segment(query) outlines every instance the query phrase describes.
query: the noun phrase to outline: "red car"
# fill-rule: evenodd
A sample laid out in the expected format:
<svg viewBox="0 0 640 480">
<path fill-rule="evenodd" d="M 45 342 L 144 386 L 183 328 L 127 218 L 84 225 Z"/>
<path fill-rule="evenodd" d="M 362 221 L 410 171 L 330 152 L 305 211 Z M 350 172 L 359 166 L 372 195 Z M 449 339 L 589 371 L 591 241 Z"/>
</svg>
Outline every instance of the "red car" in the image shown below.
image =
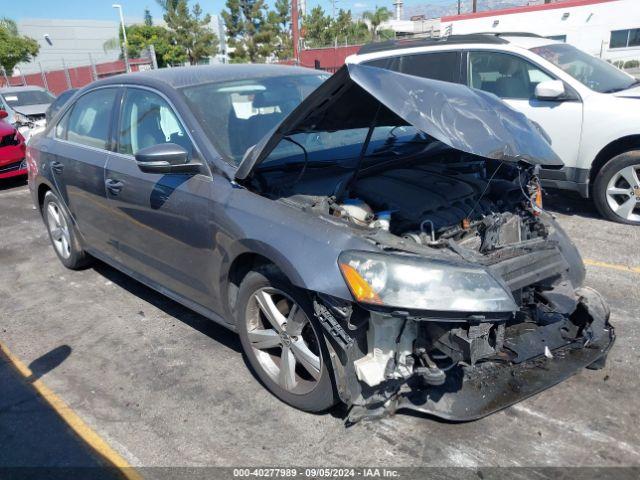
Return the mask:
<svg viewBox="0 0 640 480">
<path fill-rule="evenodd" d="M 6 111 L 0 110 L 0 179 L 18 176 L 27 174 L 27 166 L 25 158 L 26 145 L 23 136 L 10 124 L 1 120 L 7 117 Z"/>
</svg>

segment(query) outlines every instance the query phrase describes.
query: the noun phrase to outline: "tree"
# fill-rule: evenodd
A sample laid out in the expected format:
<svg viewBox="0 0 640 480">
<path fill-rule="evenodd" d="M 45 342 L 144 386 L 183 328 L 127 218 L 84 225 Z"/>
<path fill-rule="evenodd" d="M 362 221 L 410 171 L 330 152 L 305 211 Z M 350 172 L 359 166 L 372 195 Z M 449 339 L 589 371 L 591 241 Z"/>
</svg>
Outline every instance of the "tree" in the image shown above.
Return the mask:
<svg viewBox="0 0 640 480">
<path fill-rule="evenodd" d="M 269 40 L 273 47 L 273 54 L 279 59 L 291 58 L 293 51 L 293 44 L 291 32 L 291 13 L 289 0 L 276 0 L 273 10 L 268 11 L 263 33 L 266 33 L 266 38 L 271 37 Z"/>
<path fill-rule="evenodd" d="M 332 20 L 330 16 L 326 14 L 322 7 L 318 5 L 312 9 L 310 13 L 303 18 L 302 27 L 304 34 L 305 43 L 312 48 L 324 47 L 332 44 L 334 36 L 332 30 Z"/>
<path fill-rule="evenodd" d="M 169 1 L 165 2 L 168 6 L 164 15 L 164 19 L 172 35 L 172 43 L 183 51 L 187 59 L 191 65 L 197 64 L 204 58 L 217 55 L 219 42 L 217 37 L 210 28 L 211 16 L 208 14 L 204 15 L 199 3 L 196 3 L 190 11 L 188 7 L 187 0 L 178 0 L 173 9 L 174 3 Z"/>
<path fill-rule="evenodd" d="M 366 24 L 361 21 L 354 21 L 350 10 L 340 9 L 335 19 L 325 13 L 321 6 L 317 6 L 311 10 L 310 14 L 303 18 L 303 26 L 305 43 L 312 48 L 331 46 L 336 43 L 341 44 L 348 43 L 355 44 L 367 42 L 369 35 L 369 30 Z"/>
<path fill-rule="evenodd" d="M 232 63 L 253 62 L 263 62 L 276 51 L 277 37 L 278 30 L 276 26 L 281 20 L 277 14 L 269 16 L 264 0 L 227 0 L 222 15 L 227 33 L 230 59 Z"/>
<path fill-rule="evenodd" d="M 144 25 L 149 26 L 153 26 L 153 19 L 150 11 L 149 8 L 145 8 L 144 13 Z"/>
<path fill-rule="evenodd" d="M 154 48 L 158 67 L 161 68 L 174 64 L 182 64 L 189 59 L 186 53 L 179 45 L 173 43 L 172 32 L 166 28 L 161 26 L 147 25 L 145 21 L 145 24 L 139 25 L 131 25 L 126 28 L 128 43 L 127 53 L 130 58 L 135 58 L 144 55 L 152 44 Z"/>
<path fill-rule="evenodd" d="M 378 31 L 379 26 L 383 23 L 387 21 L 392 17 L 392 13 L 385 7 L 380 7 L 376 6 L 374 11 L 366 11 L 362 14 L 363 18 L 369 21 L 371 36 L 372 40 L 376 40 L 379 38 Z"/>
<path fill-rule="evenodd" d="M 39 53 L 39 46 L 35 39 L 28 37 L 19 35 L 17 27 L 13 20 L 4 17 L 0 19 L 0 63 L 8 75 L 12 75 L 14 67 L 19 63 L 29 61 Z"/>
<path fill-rule="evenodd" d="M 175 11 L 179 2 L 179 0 L 156 0 L 156 3 L 162 8 L 165 13 L 169 11 Z"/>
</svg>

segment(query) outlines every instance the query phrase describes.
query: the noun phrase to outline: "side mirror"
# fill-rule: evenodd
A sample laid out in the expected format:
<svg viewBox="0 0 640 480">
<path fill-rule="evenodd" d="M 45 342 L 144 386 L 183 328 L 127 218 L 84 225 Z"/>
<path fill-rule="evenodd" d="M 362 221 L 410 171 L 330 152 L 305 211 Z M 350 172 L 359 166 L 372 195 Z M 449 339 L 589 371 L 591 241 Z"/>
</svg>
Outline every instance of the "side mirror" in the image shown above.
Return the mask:
<svg viewBox="0 0 640 480">
<path fill-rule="evenodd" d="M 4 110 L 1 110 L 0 108 L 0 119 L 3 119 L 8 117 L 8 112 Z"/>
<path fill-rule="evenodd" d="M 554 100 L 558 99 L 564 95 L 565 93 L 564 83 L 560 80 L 549 80 L 538 83 L 535 89 L 535 98 L 543 100 Z"/>
<path fill-rule="evenodd" d="M 176 144 L 170 143 L 165 143 L 151 146 L 140 150 L 134 155 L 139 169 L 145 173 L 172 174 L 196 174 L 201 172 L 202 163 L 188 163 L 188 152 L 182 147 Z"/>
</svg>

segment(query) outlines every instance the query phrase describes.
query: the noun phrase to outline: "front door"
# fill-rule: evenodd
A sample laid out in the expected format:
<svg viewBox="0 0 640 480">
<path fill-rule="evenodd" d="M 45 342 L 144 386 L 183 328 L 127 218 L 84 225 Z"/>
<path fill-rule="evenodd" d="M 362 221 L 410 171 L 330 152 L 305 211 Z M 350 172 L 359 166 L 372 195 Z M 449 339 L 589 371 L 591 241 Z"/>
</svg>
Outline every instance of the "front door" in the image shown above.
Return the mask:
<svg viewBox="0 0 640 480">
<path fill-rule="evenodd" d="M 468 82 L 469 86 L 495 94 L 512 107 L 523 113 L 531 120 L 539 124 L 551 138 L 553 149 L 563 161 L 566 167 L 576 167 L 578 158 L 582 127 L 583 105 L 577 96 L 569 96 L 568 98 L 548 101 L 536 99 L 534 94 L 536 85 L 543 81 L 556 79 L 528 60 L 514 54 L 490 51 L 470 51 L 468 61 Z"/>
<path fill-rule="evenodd" d="M 185 147 L 193 160 L 197 155 L 185 129 L 168 103 L 158 93 L 145 89 L 127 88 L 124 94 L 117 131 L 116 151 L 108 156 L 105 178 L 107 193 L 114 223 L 114 240 L 118 249 L 118 261 L 134 272 L 155 284 L 176 293 L 209 309 L 213 306 L 214 296 L 213 287 L 215 279 L 212 272 L 213 228 L 210 220 L 212 179 L 209 175 L 161 174 L 144 173 L 139 170 L 134 155 L 141 149 L 163 143 L 174 143 Z"/>
</svg>

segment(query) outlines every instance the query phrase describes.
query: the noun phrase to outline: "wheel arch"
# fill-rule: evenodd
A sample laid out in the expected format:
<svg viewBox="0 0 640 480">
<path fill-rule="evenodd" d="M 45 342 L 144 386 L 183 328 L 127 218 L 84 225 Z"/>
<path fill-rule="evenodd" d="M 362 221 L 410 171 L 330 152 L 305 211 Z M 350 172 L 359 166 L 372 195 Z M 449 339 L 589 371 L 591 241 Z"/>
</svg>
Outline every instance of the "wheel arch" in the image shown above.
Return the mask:
<svg viewBox="0 0 640 480">
<path fill-rule="evenodd" d="M 48 184 L 49 183 L 43 182 L 38 185 L 37 192 L 37 197 L 38 205 L 41 212 L 44 202 L 44 198 L 47 192 L 49 191 L 53 191 L 53 188 Z"/>
<path fill-rule="evenodd" d="M 235 321 L 235 304 L 239 287 L 241 282 L 248 273 L 261 267 L 272 266 L 277 269 L 294 285 L 304 288 L 305 286 L 303 281 L 293 265 L 280 253 L 275 251 L 268 246 L 260 242 L 250 242 L 250 248 L 244 248 L 235 255 L 227 264 L 228 266 L 222 276 L 224 280 L 224 288 L 222 294 L 222 298 L 232 317 Z"/>
<path fill-rule="evenodd" d="M 592 164 L 589 179 L 592 188 L 598 174 L 606 164 L 610 160 L 616 156 L 631 150 L 640 149 L 640 134 L 635 135 L 631 135 L 620 138 L 611 142 L 602 149 L 596 156 Z"/>
</svg>

